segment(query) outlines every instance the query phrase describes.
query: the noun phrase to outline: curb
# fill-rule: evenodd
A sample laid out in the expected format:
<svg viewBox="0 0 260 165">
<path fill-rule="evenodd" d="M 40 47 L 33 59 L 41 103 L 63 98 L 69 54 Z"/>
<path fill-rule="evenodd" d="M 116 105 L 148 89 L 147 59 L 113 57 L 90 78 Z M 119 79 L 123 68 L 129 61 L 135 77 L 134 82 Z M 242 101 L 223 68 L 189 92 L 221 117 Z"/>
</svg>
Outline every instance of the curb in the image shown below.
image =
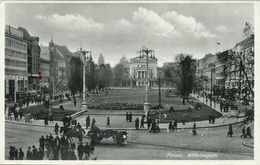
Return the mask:
<svg viewBox="0 0 260 165">
<path fill-rule="evenodd" d="M 241 144 L 243 145 L 250 148 L 254 148 L 254 146 L 252 146 L 246 143 L 248 142 L 245 141 Z"/>
<path fill-rule="evenodd" d="M 25 125 L 32 126 L 45 127 L 54 128 L 54 126 L 49 126 L 49 125 L 47 126 L 35 124 L 24 123 L 22 122 L 18 122 L 7 120 L 5 120 L 5 122 L 15 124 Z M 219 125 L 211 126 L 206 126 L 196 127 L 196 129 L 210 128 L 225 127 L 230 125 L 230 123 L 228 124 Z M 136 130 L 136 128 L 123 128 L 107 127 L 98 127 L 101 129 L 109 129 L 124 130 Z M 176 128 L 179 130 L 193 129 L 193 127 L 187 127 L 185 128 Z M 241 123 L 245 121 L 240 121 L 238 122 L 232 123 L 232 125 L 240 124 Z M 161 130 L 167 130 L 167 128 L 161 128 Z M 149 130 L 147 129 L 138 129 L 141 130 Z M 85 129 L 87 128 L 85 127 L 81 127 Z M 82 111 L 81 112 L 82 114 Z"/>
</svg>

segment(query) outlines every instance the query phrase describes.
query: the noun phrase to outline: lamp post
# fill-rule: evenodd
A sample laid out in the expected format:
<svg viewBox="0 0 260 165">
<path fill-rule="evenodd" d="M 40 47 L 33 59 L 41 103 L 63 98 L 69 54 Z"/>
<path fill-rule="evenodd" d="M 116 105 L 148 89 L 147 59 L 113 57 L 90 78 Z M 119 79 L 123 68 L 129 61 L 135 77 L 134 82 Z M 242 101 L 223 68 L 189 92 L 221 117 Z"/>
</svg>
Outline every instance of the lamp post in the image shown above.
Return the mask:
<svg viewBox="0 0 260 165">
<path fill-rule="evenodd" d="M 147 118 L 148 113 L 150 109 L 150 105 L 151 106 L 148 102 L 148 86 L 149 70 L 149 56 L 150 54 L 150 58 L 155 59 L 154 52 L 154 50 L 149 50 L 149 49 L 144 47 L 144 49 L 143 47 L 141 51 L 140 49 L 140 59 L 144 57 L 146 58 L 146 70 L 145 74 L 146 72 L 145 77 L 145 98 L 144 109 L 145 115 Z"/>
<path fill-rule="evenodd" d="M 91 56 L 92 52 L 91 51 L 87 51 L 80 49 L 80 51 L 83 55 L 83 57 L 82 57 L 83 59 L 81 59 L 83 63 L 83 94 L 82 109 L 83 111 L 87 111 L 86 95 L 86 75 L 85 77 L 86 73 L 86 63 L 91 60 L 92 60 Z M 85 55 L 88 55 L 89 53 L 89 57 Z"/>
</svg>

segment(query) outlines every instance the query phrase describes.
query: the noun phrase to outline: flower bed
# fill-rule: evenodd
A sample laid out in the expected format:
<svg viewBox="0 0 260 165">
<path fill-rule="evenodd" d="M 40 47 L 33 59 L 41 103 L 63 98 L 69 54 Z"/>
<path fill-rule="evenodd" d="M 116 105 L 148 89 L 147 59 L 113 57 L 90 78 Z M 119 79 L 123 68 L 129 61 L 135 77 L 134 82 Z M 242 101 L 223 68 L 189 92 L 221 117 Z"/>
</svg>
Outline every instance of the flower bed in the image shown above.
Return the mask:
<svg viewBox="0 0 260 165">
<path fill-rule="evenodd" d="M 116 103 L 105 103 L 98 105 L 87 106 L 89 107 L 87 108 L 94 109 L 111 110 L 142 110 L 144 105 L 139 103 L 127 102 L 120 102 Z M 151 109 L 158 109 L 158 105 L 154 105 L 156 104 L 152 105 L 151 104 Z"/>
</svg>

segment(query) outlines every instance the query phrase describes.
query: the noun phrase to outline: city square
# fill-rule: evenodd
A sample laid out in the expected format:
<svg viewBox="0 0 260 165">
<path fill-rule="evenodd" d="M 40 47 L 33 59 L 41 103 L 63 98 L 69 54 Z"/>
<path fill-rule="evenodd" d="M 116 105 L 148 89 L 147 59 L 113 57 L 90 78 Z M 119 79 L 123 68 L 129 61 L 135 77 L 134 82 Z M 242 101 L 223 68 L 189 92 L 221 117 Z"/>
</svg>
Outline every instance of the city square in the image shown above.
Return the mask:
<svg viewBox="0 0 260 165">
<path fill-rule="evenodd" d="M 5 160 L 149 160 L 254 160 L 255 156 L 254 92 L 255 41 L 253 11 L 254 4 L 188 4 L 161 4 L 157 7 L 153 3 L 113 4 L 84 3 L 80 4 L 51 4 L 47 3 L 42 6 L 36 4 L 6 4 L 5 37 L 5 148 Z M 235 12 L 243 8 L 243 18 L 239 19 Z M 215 18 L 215 22 L 200 12 L 202 7 L 207 14 Z M 212 11 L 218 12 L 220 15 L 212 15 Z M 27 17 L 30 19 L 21 21 L 21 17 Z M 17 11 L 17 15 L 12 14 L 13 9 Z M 50 7 L 47 11 L 43 6 Z"/>
</svg>

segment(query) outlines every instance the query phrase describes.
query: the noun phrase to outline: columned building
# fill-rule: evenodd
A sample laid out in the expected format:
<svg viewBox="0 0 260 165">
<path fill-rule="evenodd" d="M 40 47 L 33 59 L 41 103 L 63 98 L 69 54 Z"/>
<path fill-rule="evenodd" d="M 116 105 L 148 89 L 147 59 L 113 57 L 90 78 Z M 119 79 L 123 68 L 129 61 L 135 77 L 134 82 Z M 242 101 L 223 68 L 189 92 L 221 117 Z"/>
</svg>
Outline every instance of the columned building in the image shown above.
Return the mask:
<svg viewBox="0 0 260 165">
<path fill-rule="evenodd" d="M 129 73 L 131 82 L 131 87 L 144 88 L 145 86 L 146 80 L 146 76 L 147 68 L 146 63 L 147 61 L 146 56 L 140 56 L 142 57 L 137 56 L 139 57 L 131 58 L 130 61 L 129 65 L 130 71 Z M 151 88 L 157 86 L 157 80 L 158 82 L 157 75 L 157 59 L 155 58 L 148 57 L 148 84 L 149 88 Z"/>
<path fill-rule="evenodd" d="M 17 29 L 7 25 L 5 27 L 5 97 L 13 101 L 14 101 L 15 97 L 14 96 L 16 92 L 17 99 L 22 92 L 26 90 L 28 81 L 27 62 L 27 44 L 26 40 L 24 40 L 23 32 Z"/>
</svg>

